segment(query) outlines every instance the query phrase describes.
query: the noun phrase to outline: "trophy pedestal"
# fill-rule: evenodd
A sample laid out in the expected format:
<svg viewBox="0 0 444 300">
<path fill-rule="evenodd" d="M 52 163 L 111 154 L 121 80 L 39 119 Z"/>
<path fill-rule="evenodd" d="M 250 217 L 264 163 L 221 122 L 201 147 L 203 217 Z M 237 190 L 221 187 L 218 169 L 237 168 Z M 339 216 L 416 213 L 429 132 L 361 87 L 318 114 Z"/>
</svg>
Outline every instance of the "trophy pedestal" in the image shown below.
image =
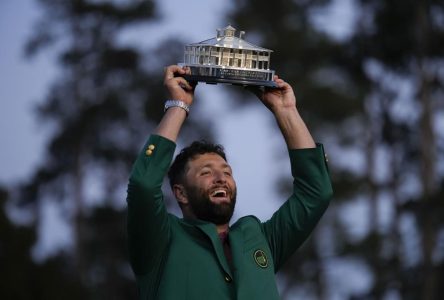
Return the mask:
<svg viewBox="0 0 444 300">
<path fill-rule="evenodd" d="M 184 67 L 186 67 L 190 70 L 190 74 L 183 75 L 182 77 L 191 82 L 204 82 L 208 84 L 229 84 L 243 86 L 260 86 L 272 88 L 276 88 L 277 87 L 276 83 L 272 80 L 274 72 L 270 70 L 250 70 L 239 68 L 226 68 L 218 66 L 187 65 L 183 64 L 178 64 Z"/>
</svg>

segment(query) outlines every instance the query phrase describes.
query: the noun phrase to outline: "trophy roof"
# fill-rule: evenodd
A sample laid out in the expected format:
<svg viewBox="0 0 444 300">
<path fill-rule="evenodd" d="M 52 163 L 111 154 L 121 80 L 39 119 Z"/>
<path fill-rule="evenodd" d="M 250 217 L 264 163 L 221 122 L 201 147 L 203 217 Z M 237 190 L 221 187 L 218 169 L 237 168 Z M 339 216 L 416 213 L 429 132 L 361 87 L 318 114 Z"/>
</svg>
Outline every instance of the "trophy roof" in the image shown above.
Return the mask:
<svg viewBox="0 0 444 300">
<path fill-rule="evenodd" d="M 239 37 L 234 36 L 236 29 L 230 25 L 222 29 L 217 29 L 217 35 L 215 38 L 211 38 L 197 43 L 188 44 L 188 46 L 211 46 L 227 48 L 240 49 L 269 52 L 273 52 L 272 50 L 260 47 L 250 43 L 242 39 L 242 36 L 246 33 L 243 31 L 240 32 Z"/>
</svg>

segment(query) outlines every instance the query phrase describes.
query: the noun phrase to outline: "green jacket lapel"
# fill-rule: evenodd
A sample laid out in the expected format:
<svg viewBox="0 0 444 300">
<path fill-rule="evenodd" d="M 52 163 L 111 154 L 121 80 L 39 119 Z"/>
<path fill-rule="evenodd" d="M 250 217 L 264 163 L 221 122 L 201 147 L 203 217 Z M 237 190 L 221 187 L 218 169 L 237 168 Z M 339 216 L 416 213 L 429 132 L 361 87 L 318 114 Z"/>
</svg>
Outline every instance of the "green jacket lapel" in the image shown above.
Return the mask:
<svg viewBox="0 0 444 300">
<path fill-rule="evenodd" d="M 214 224 L 210 223 L 202 223 L 204 224 L 200 224 L 194 225 L 197 227 L 209 238 L 212 244 L 214 250 L 216 254 L 218 260 L 220 264 L 223 268 L 226 274 L 227 274 L 232 278 L 234 277 L 233 276 L 224 253 L 222 244 L 219 237 L 217 233 L 216 227 Z"/>
</svg>

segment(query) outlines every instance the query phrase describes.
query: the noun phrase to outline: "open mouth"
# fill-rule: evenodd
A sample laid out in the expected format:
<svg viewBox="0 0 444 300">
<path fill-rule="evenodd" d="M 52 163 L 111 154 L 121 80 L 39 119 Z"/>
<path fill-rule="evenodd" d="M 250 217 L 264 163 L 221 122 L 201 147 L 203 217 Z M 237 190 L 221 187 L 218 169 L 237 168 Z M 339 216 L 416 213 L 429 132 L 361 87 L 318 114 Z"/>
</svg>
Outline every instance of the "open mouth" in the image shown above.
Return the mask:
<svg viewBox="0 0 444 300">
<path fill-rule="evenodd" d="M 212 197 L 219 198 L 225 198 L 227 197 L 227 193 L 226 190 L 220 189 L 216 189 L 218 190 L 213 191 L 211 194 Z"/>
<path fill-rule="evenodd" d="M 210 193 L 210 196 L 213 202 L 218 203 L 227 203 L 231 202 L 231 199 L 229 198 L 229 194 L 227 190 L 223 189 L 216 189 Z"/>
</svg>

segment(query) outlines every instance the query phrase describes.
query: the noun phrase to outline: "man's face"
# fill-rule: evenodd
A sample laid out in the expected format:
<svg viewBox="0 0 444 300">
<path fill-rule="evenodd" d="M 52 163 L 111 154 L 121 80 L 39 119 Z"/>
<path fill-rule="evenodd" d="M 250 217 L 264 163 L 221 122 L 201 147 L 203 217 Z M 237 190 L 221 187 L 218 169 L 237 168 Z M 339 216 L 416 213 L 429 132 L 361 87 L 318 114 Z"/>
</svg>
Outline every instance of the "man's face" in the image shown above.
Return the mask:
<svg viewBox="0 0 444 300">
<path fill-rule="evenodd" d="M 214 153 L 207 153 L 198 156 L 187 163 L 184 187 L 188 198 L 189 204 L 194 214 L 198 219 L 210 222 L 219 225 L 228 223 L 233 214 L 236 200 L 236 184 L 233 178 L 231 168 L 222 157 Z"/>
</svg>

